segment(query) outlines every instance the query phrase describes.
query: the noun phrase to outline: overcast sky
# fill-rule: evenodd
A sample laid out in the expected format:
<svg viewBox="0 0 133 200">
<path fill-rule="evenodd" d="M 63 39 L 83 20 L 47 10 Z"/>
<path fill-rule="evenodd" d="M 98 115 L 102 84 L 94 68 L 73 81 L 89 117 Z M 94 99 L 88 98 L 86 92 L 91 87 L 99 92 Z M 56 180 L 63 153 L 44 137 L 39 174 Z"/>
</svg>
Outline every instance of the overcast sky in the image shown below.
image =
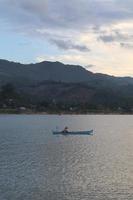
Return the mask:
<svg viewBox="0 0 133 200">
<path fill-rule="evenodd" d="M 133 0 L 56 0 L 0 0 L 0 58 L 24 63 L 39 62 L 45 60 L 59 61 L 71 64 L 79 64 L 85 66 L 88 70 L 122 76 L 133 76 Z"/>
</svg>

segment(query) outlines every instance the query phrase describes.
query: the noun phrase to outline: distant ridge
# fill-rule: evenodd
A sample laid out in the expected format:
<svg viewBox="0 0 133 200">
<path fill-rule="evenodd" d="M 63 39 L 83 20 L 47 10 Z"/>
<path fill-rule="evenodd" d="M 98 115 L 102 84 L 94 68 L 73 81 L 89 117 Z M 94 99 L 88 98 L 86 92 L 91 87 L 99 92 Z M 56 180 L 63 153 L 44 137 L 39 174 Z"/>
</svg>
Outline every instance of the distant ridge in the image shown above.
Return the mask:
<svg viewBox="0 0 133 200">
<path fill-rule="evenodd" d="M 72 82 L 81 82 L 88 81 L 89 77 L 93 74 L 92 73 L 87 71 L 87 70 L 80 66 L 69 65 L 65 65 L 59 62 L 53 62 L 45 61 L 40 63 L 32 64 L 23 64 L 12 62 L 11 62 L 4 60 L 0 60 L 0 80 L 4 81 L 4 82 L 8 81 L 12 81 L 14 82 L 20 80 L 18 81 L 23 81 L 23 80 L 32 82 L 37 81 L 43 81 L 48 80 L 53 81 Z"/>
<path fill-rule="evenodd" d="M 30 83 L 46 81 L 46 80 L 50 81 L 54 81 L 58 82 L 58 81 L 70 83 L 70 82 L 75 83 L 83 82 L 98 81 L 98 82 L 111 81 L 121 85 L 122 84 L 133 83 L 133 78 L 129 77 L 117 77 L 99 73 L 93 73 L 78 65 L 66 65 L 60 62 L 54 62 L 46 61 L 38 63 L 32 64 L 23 64 L 6 60 L 0 59 L 0 84 L 7 82 L 21 82 L 26 81 L 27 84 Z"/>
</svg>

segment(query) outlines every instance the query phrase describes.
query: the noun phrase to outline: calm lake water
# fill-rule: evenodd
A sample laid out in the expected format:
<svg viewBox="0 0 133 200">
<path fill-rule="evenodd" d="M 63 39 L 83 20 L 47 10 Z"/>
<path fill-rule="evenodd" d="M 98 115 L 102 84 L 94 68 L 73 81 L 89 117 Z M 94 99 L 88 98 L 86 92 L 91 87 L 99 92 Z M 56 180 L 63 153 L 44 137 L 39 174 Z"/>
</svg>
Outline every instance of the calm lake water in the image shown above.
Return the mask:
<svg viewBox="0 0 133 200">
<path fill-rule="evenodd" d="M 0 200 L 133 200 L 133 116 L 93 115 L 65 116 L 49 115 L 0 115 Z M 58 126 L 60 130 L 67 125 L 72 130 L 83 130 L 94 129 L 94 136 L 56 136 L 52 135 L 52 131 Z"/>
</svg>

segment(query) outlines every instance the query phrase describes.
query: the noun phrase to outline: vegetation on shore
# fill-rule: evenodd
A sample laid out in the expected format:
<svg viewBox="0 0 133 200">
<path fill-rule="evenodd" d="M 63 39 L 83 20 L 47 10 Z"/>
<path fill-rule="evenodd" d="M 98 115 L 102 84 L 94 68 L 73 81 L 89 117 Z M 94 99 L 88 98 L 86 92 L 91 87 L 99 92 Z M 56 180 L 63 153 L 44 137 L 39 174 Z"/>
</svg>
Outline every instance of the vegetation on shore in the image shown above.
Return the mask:
<svg viewBox="0 0 133 200">
<path fill-rule="evenodd" d="M 101 114 L 99 113 L 108 114 L 112 113 L 116 114 L 118 113 L 123 114 L 127 114 L 125 113 L 132 114 L 133 112 L 133 100 L 131 99 L 125 99 L 121 98 L 116 100 L 112 99 L 111 100 L 111 96 L 106 95 L 106 98 L 102 99 L 97 97 L 98 100 L 91 103 L 91 104 L 87 102 L 82 103 L 77 101 L 70 103 L 63 102 L 58 101 L 57 103 L 55 99 L 52 99 L 34 102 L 29 96 L 20 92 L 17 92 L 15 88 L 12 84 L 5 84 L 7 85 L 3 85 L 0 91 L 0 113 L 11 114 L 17 114 L 24 113 L 28 114 L 37 113 L 61 114 L 65 113 L 72 114 L 85 114 L 92 113 Z"/>
</svg>

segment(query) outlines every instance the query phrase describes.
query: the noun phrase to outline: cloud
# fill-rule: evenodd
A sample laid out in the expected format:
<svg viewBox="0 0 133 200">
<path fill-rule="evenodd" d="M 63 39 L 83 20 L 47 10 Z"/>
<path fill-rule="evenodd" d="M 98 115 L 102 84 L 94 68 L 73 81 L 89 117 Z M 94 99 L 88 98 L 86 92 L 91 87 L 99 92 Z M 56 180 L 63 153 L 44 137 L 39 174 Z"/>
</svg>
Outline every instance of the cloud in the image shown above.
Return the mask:
<svg viewBox="0 0 133 200">
<path fill-rule="evenodd" d="M 133 22 L 128 22 L 124 23 L 121 23 L 114 26 L 116 27 L 112 26 L 111 25 L 110 29 L 105 29 L 101 31 L 99 29 L 99 33 L 97 33 L 97 40 L 100 41 L 101 41 L 106 44 L 110 44 L 116 46 L 114 45 L 118 45 L 122 48 L 129 49 L 127 50 L 132 50 L 133 48 Z"/>
<path fill-rule="evenodd" d="M 119 21 L 120 20 L 131 19 L 133 16 L 132 10 L 133 6 L 132 0 L 120 0 L 80 0 L 73 0 L 69 1 L 61 0 L 37 0 L 39 1 L 33 0 L 12 0 L 12 4 L 10 0 L 0 0 L 0 4 L 1 17 L 5 18 L 9 21 L 16 22 L 19 27 L 24 26 L 28 24 L 32 26 L 28 28 L 38 27 L 39 28 L 42 26 L 46 28 L 53 28 L 74 29 L 81 30 L 81 28 L 88 28 L 88 26 L 101 26 L 101 25 Z"/>
<path fill-rule="evenodd" d="M 88 69 L 95 67 L 95 65 L 91 64 L 87 65 L 86 64 L 85 68 Z"/>
<path fill-rule="evenodd" d="M 99 40 L 100 40 L 106 43 L 115 42 L 123 41 L 126 40 L 133 39 L 133 35 L 129 33 L 125 32 L 122 31 L 124 30 L 113 29 L 111 30 L 110 28 L 110 31 L 106 31 L 106 30 L 100 33 L 99 31 L 98 41 Z"/>
<path fill-rule="evenodd" d="M 100 30 L 102 26 L 103 27 L 108 27 L 113 24 L 117 24 L 124 21 L 133 20 L 133 0 L 73 0 L 69 1 L 63 0 L 27 0 L 0 0 L 0 15 L 1 23 L 5 25 L 5 29 L 9 28 L 14 31 L 31 37 L 35 37 L 42 38 L 53 43 L 55 45 L 64 50 L 71 49 L 76 49 L 80 51 L 89 51 L 85 44 L 79 44 L 79 41 L 74 41 L 76 35 L 87 31 L 94 32 L 100 40 L 106 43 L 113 42 L 117 40 L 121 35 L 116 33 L 101 34 Z M 55 34 L 57 35 L 55 38 Z"/>
<path fill-rule="evenodd" d="M 39 37 L 43 37 L 47 40 L 49 40 L 49 34 L 52 38 L 51 41 L 55 39 L 54 35 L 57 31 L 61 37 L 65 37 L 65 41 L 68 36 L 69 32 L 76 32 L 76 34 L 90 30 L 99 33 L 99 28 L 105 26 L 110 26 L 111 24 L 118 23 L 122 21 L 130 20 L 133 18 L 133 14 L 132 10 L 133 6 L 133 1 L 131 0 L 85 0 L 73 0 L 69 1 L 63 0 L 27 0 L 12 0 L 12 4 L 10 0 L 0 0 L 0 17 L 3 23 L 5 23 L 5 27 L 10 26 L 10 30 L 11 29 L 15 31 L 26 35 Z M 110 42 L 115 40 L 114 36 L 108 35 L 102 35 L 98 37 L 105 42 Z M 65 44 L 63 45 L 63 41 L 52 41 L 56 46 L 65 46 Z M 84 48 L 85 44 L 81 44 L 82 50 L 87 51 L 87 48 Z M 73 38 L 75 37 L 75 33 L 73 33 Z M 75 48 L 80 50 L 80 47 Z M 70 44 L 67 46 L 73 46 Z"/>
<path fill-rule="evenodd" d="M 87 46 L 73 43 L 72 41 L 68 40 L 53 39 L 49 40 L 59 48 L 65 50 L 75 50 L 83 52 L 89 52 L 90 50 Z"/>
<path fill-rule="evenodd" d="M 133 47 L 133 43 L 120 43 L 120 46 L 124 48 L 131 49 L 132 51 Z"/>
<path fill-rule="evenodd" d="M 115 37 L 112 35 L 101 35 L 97 38 L 100 40 L 101 40 L 106 43 L 115 41 Z"/>
</svg>

